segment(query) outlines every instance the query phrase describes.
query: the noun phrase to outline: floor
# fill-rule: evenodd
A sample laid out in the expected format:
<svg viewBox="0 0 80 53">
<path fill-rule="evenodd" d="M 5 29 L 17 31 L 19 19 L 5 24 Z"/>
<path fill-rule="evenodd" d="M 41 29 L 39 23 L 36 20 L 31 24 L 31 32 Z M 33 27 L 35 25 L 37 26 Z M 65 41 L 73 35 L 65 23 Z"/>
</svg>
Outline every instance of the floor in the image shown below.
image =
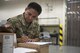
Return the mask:
<svg viewBox="0 0 80 53">
<path fill-rule="evenodd" d="M 49 53 L 80 53 L 80 47 L 67 46 L 64 46 L 60 47 L 57 45 L 50 45 L 49 48 Z"/>
</svg>

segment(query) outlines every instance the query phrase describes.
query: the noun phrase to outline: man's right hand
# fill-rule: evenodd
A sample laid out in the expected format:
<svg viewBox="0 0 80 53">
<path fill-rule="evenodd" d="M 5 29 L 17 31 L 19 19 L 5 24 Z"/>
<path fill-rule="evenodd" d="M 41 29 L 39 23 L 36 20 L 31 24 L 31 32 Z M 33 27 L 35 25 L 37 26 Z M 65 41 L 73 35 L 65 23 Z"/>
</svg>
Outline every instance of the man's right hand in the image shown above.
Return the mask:
<svg viewBox="0 0 80 53">
<path fill-rule="evenodd" d="M 27 42 L 29 38 L 28 37 L 28 36 L 23 35 L 21 38 L 21 42 Z"/>
</svg>

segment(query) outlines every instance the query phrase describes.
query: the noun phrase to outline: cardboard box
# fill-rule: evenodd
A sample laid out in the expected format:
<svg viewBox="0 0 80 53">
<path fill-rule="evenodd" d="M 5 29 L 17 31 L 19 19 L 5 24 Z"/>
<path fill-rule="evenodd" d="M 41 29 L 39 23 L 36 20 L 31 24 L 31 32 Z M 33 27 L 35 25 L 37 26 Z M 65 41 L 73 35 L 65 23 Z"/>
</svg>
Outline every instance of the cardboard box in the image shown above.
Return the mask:
<svg viewBox="0 0 80 53">
<path fill-rule="evenodd" d="M 15 47 L 16 43 L 16 34 L 12 33 L 0 33 L 0 49 L 1 53 L 13 53 L 13 48 Z"/>
<path fill-rule="evenodd" d="M 0 42 L 0 53 L 2 53 L 2 44 Z"/>
<path fill-rule="evenodd" d="M 3 40 L 3 36 L 0 36 L 0 53 L 2 53 L 2 46 Z"/>
<path fill-rule="evenodd" d="M 28 42 L 28 43 L 18 43 L 18 47 L 26 47 L 26 48 L 32 48 L 32 49 L 36 49 L 38 52 L 37 53 L 49 53 L 49 44 L 47 43 L 44 44 L 42 43 L 42 44 L 34 44 L 37 43 L 37 42 Z M 39 42 L 38 42 L 39 43 Z M 41 42 L 40 43 L 41 43 Z"/>
</svg>

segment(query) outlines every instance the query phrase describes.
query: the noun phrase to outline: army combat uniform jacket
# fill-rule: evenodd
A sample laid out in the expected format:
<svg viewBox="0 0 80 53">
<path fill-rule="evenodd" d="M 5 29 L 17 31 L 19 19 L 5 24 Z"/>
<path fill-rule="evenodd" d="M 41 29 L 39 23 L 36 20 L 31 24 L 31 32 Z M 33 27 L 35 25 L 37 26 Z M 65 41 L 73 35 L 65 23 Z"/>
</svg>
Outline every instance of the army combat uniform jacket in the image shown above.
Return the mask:
<svg viewBox="0 0 80 53">
<path fill-rule="evenodd" d="M 38 38 L 40 33 L 40 28 L 37 21 L 35 20 L 31 23 L 27 23 L 24 18 L 23 15 L 23 14 L 16 16 L 12 18 L 9 18 L 7 21 L 8 24 L 11 24 L 11 28 L 7 29 L 10 31 L 16 33 L 17 37 L 20 37 L 24 34 L 28 36 L 30 38 Z"/>
</svg>

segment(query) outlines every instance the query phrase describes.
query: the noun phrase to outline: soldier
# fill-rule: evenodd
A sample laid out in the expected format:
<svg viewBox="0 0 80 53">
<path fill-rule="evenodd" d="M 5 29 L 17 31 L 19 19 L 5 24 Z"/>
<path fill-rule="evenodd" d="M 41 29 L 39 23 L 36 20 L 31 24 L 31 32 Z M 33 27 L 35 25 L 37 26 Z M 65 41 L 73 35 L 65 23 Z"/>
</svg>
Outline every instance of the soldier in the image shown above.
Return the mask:
<svg viewBox="0 0 80 53">
<path fill-rule="evenodd" d="M 29 4 L 25 9 L 24 13 L 14 17 L 8 19 L 6 24 L 4 25 L 7 29 L 8 30 L 13 33 L 16 33 L 17 37 L 17 38 L 21 38 L 21 41 L 24 42 L 33 42 L 41 40 L 39 38 L 40 32 L 40 28 L 38 22 L 38 17 L 41 13 L 42 9 L 40 5 L 39 4 L 35 2 L 32 2 L 30 3 Z"/>
</svg>

